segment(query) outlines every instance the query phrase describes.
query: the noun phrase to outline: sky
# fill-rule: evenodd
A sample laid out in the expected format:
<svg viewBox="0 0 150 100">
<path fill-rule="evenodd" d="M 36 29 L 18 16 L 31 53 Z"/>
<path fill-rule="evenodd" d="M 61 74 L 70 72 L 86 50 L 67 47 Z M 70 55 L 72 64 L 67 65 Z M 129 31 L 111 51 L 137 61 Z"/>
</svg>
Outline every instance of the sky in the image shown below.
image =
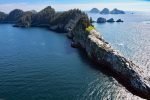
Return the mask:
<svg viewBox="0 0 150 100">
<path fill-rule="evenodd" d="M 71 9 L 76 8 L 78 8 L 82 10 L 90 10 L 92 8 L 96 8 L 100 9 L 107 8 L 111 9 L 116 8 L 128 11 L 145 11 L 150 12 L 150 0 L 0 0 L 0 11 L 2 11 L 8 13 L 12 10 L 17 8 L 25 11 L 30 10 L 34 10 L 32 9 L 39 11 L 47 6 L 51 6 L 57 10 L 58 11 L 62 11 Z"/>
</svg>

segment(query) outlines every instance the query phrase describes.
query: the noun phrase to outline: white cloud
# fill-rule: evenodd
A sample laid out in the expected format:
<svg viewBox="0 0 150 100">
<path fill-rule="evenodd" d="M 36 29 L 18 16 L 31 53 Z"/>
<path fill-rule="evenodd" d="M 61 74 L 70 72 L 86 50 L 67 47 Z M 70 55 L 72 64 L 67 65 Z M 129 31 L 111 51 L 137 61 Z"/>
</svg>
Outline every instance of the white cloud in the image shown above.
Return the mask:
<svg viewBox="0 0 150 100">
<path fill-rule="evenodd" d="M 35 4 L 31 5 L 33 4 L 21 3 L 13 3 L 9 4 L 0 4 L 0 11 L 2 11 L 8 13 L 12 10 L 15 9 L 21 9 L 25 11 L 29 10 L 33 10 L 34 9 L 38 11 L 46 7 L 47 6 L 49 5 L 47 4 L 42 4 L 38 5 L 40 4 L 37 4 L 33 5 Z"/>
<path fill-rule="evenodd" d="M 150 11 L 150 6 L 149 8 L 150 3 L 148 2 L 137 2 L 123 3 L 119 2 L 121 3 L 94 3 L 86 4 L 88 3 L 84 4 L 52 4 L 51 6 L 57 10 L 59 11 L 72 9 L 74 8 L 78 8 L 84 10 L 88 10 L 94 7 L 101 9 L 102 9 L 106 7 L 110 9 L 117 8 L 130 11 Z M 0 11 L 2 11 L 7 12 L 7 13 L 16 8 L 17 8 L 21 9 L 25 11 L 29 10 L 33 10 L 34 9 L 38 11 L 44 8 L 50 4 L 43 3 L 45 4 L 35 4 L 19 3 L 13 3 L 11 4 L 0 4 Z"/>
</svg>

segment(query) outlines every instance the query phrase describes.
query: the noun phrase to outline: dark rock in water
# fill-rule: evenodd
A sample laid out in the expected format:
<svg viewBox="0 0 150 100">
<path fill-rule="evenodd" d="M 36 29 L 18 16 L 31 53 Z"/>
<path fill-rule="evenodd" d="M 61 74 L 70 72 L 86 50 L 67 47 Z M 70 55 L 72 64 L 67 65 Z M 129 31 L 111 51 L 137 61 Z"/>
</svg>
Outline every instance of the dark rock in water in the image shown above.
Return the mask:
<svg viewBox="0 0 150 100">
<path fill-rule="evenodd" d="M 99 9 L 96 8 L 92 8 L 90 11 L 90 13 L 99 13 L 100 12 Z"/>
<path fill-rule="evenodd" d="M 113 18 L 111 18 L 106 21 L 112 23 L 115 22 Z"/>
<path fill-rule="evenodd" d="M 106 19 L 101 17 L 100 16 L 97 20 L 97 23 L 105 23 L 106 21 Z"/>
<path fill-rule="evenodd" d="M 125 22 L 123 20 L 119 19 L 115 22 Z"/>
<path fill-rule="evenodd" d="M 81 46 L 77 43 L 73 42 L 71 43 L 71 47 L 75 48 L 79 48 Z"/>
<path fill-rule="evenodd" d="M 114 9 L 109 13 L 112 14 L 125 14 L 125 12 L 121 10 L 119 10 L 116 8 Z"/>
<path fill-rule="evenodd" d="M 110 12 L 108 8 L 104 8 L 100 13 L 101 14 L 109 14 Z"/>
<path fill-rule="evenodd" d="M 18 20 L 24 13 L 23 11 L 19 9 L 14 9 L 16 10 L 11 11 L 7 17 L 5 18 L 4 22 L 7 23 L 16 23 Z"/>
</svg>

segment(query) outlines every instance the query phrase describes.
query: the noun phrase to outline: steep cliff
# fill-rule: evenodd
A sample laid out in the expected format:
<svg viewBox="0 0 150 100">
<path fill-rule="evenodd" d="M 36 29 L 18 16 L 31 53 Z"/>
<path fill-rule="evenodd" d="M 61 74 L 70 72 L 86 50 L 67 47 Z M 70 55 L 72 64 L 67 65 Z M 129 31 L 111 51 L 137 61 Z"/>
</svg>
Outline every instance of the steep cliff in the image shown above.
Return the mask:
<svg viewBox="0 0 150 100">
<path fill-rule="evenodd" d="M 67 11 L 60 13 L 56 13 L 56 14 L 55 18 L 51 21 L 50 25 L 50 29 L 58 32 L 68 32 L 73 29 L 73 28 L 76 24 L 79 19 L 84 16 L 87 16 L 85 13 L 78 9 L 74 9 L 72 10 Z"/>
<path fill-rule="evenodd" d="M 139 66 L 135 65 L 133 62 L 128 60 L 116 51 L 106 42 L 105 41 L 95 29 L 95 28 L 88 30 L 85 29 L 89 27 L 89 26 L 92 27 L 90 23 L 89 22 L 88 18 L 83 18 L 81 19 L 80 19 L 76 26 L 72 31 L 72 33 L 70 33 L 73 37 L 73 43 L 74 47 L 79 47 L 84 49 L 89 57 L 97 63 L 102 66 L 106 66 L 103 68 L 108 68 L 106 69 L 111 70 L 114 75 L 118 77 L 117 80 L 121 81 L 126 88 L 131 92 L 134 94 L 146 99 L 150 99 L 150 80 L 146 80 L 143 75 L 142 70 Z"/>
</svg>

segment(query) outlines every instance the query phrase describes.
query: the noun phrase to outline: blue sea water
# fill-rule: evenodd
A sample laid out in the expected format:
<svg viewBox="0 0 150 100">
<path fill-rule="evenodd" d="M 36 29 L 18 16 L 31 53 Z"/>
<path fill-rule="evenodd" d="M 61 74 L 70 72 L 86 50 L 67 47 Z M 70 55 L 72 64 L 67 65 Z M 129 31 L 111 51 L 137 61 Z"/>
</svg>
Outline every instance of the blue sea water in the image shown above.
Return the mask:
<svg viewBox="0 0 150 100">
<path fill-rule="evenodd" d="M 129 92 L 113 78 L 105 73 L 94 68 L 96 65 L 93 64 L 82 51 L 70 47 L 70 40 L 68 40 L 64 34 L 56 33 L 45 29 L 39 28 L 16 28 L 11 25 L 7 24 L 1 24 L 0 27 L 0 99 L 3 100 L 142 100 L 142 98 L 135 96 Z M 145 71 L 149 71 L 150 61 L 150 32 L 150 25 L 149 23 L 150 19 L 150 15 L 146 13 L 138 14 L 115 15 L 105 15 L 104 17 L 108 18 L 112 17 L 117 18 L 121 18 L 126 21 L 124 23 L 104 24 L 94 24 L 96 28 L 100 31 L 103 36 L 115 49 L 119 50 L 122 54 L 131 59 L 135 62 L 143 66 L 143 68 L 148 69 Z M 95 19 L 103 15 L 94 15 L 88 14 Z M 146 77 L 149 77 L 148 73 Z"/>
</svg>

